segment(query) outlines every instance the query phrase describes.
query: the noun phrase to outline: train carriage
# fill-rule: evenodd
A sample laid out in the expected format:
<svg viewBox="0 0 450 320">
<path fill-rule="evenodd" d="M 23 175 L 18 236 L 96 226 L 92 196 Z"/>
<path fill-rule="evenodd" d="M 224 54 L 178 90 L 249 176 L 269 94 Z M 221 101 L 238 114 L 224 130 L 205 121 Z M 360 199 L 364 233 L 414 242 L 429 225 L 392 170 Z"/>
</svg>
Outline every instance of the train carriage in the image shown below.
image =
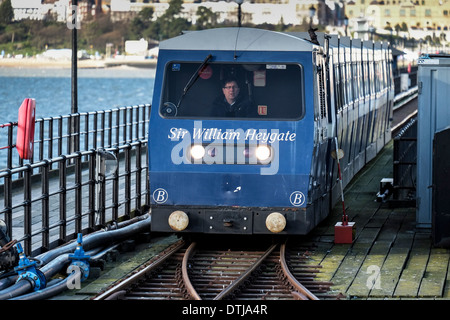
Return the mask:
<svg viewBox="0 0 450 320">
<path fill-rule="evenodd" d="M 364 64 L 364 50 L 360 40 L 354 53 L 350 39 L 320 34 L 316 43 L 299 34 L 291 34 L 248 28 L 221 28 L 186 33 L 177 37 L 161 42 L 156 72 L 149 132 L 149 173 L 151 196 L 152 230 L 164 232 L 236 234 L 306 234 L 328 215 L 331 207 L 338 198 L 336 161 L 331 156 L 336 139 L 344 152 L 343 165 L 347 183 L 362 166 L 354 163 L 366 162 L 366 144 L 373 142 L 368 138 L 375 133 L 365 100 L 364 68 L 371 68 Z M 238 97 L 234 104 L 224 103 L 230 94 Z M 389 127 L 389 118 L 383 117 L 385 123 L 377 125 L 379 129 Z M 380 115 L 387 104 L 380 104 L 377 110 Z M 359 156 L 365 159 L 355 161 Z"/>
</svg>

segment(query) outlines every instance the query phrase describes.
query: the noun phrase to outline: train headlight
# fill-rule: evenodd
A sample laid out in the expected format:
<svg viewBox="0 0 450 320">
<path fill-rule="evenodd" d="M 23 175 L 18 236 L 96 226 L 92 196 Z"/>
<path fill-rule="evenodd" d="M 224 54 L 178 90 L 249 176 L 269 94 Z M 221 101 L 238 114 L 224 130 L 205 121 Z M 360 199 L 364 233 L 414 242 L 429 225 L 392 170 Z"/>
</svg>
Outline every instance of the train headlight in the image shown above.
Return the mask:
<svg viewBox="0 0 450 320">
<path fill-rule="evenodd" d="M 274 213 L 269 214 L 266 219 L 266 226 L 268 230 L 274 233 L 278 233 L 284 230 L 286 226 L 286 219 L 281 213 L 277 212 L 272 212 Z"/>
<path fill-rule="evenodd" d="M 197 160 L 203 158 L 205 154 L 205 148 L 201 145 L 193 145 L 191 148 L 190 152 L 192 157 Z"/>
<path fill-rule="evenodd" d="M 268 160 L 271 155 L 271 151 L 269 147 L 265 145 L 261 145 L 256 148 L 256 155 L 257 159 L 261 161 L 265 161 Z"/>
<path fill-rule="evenodd" d="M 188 216 L 185 212 L 178 210 L 171 213 L 168 219 L 168 222 L 171 228 L 176 231 L 182 231 L 186 229 L 189 223 L 189 218 Z"/>
</svg>

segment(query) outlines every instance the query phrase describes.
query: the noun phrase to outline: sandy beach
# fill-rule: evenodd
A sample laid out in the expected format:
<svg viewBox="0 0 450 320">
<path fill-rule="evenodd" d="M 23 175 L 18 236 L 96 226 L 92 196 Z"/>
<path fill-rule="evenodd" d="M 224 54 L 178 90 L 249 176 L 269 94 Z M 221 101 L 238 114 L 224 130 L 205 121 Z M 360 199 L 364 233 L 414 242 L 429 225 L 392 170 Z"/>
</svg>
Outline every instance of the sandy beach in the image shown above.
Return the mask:
<svg viewBox="0 0 450 320">
<path fill-rule="evenodd" d="M 71 61 L 66 59 L 64 60 L 59 60 L 40 58 L 36 58 L 0 58 L 0 67 L 29 68 L 37 67 L 38 68 L 71 68 Z M 135 60 L 129 59 L 103 59 L 99 60 L 89 59 L 78 60 L 77 64 L 78 68 L 104 68 L 125 65 L 136 67 L 145 67 L 150 68 L 156 66 L 156 59 Z"/>
</svg>

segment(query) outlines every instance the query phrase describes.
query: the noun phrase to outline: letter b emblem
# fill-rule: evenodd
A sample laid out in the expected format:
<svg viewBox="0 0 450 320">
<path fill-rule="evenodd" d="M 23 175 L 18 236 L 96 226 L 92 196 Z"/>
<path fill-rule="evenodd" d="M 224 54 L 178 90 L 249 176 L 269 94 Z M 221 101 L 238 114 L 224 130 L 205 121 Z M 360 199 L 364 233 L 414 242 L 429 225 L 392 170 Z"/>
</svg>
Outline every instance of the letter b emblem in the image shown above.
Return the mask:
<svg viewBox="0 0 450 320">
<path fill-rule="evenodd" d="M 156 203 L 161 204 L 166 202 L 168 198 L 168 193 L 165 189 L 161 188 L 157 188 L 153 193 L 153 199 Z"/>
<path fill-rule="evenodd" d="M 290 201 L 292 205 L 297 207 L 303 205 L 305 201 L 305 197 L 303 193 L 299 191 L 294 191 L 290 196 Z"/>
</svg>

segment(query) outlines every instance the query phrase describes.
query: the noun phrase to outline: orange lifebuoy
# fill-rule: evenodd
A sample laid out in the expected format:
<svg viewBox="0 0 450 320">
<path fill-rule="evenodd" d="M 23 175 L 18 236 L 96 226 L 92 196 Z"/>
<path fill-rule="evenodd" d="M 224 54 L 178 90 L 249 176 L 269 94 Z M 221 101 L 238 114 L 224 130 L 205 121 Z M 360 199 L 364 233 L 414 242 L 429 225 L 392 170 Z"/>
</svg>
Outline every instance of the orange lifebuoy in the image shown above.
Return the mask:
<svg viewBox="0 0 450 320">
<path fill-rule="evenodd" d="M 35 110 L 36 104 L 35 99 L 27 98 L 23 102 L 19 109 L 18 122 L 18 128 L 16 142 L 16 148 L 19 154 L 20 158 L 25 159 L 31 159 L 33 154 L 34 141 L 35 121 Z"/>
</svg>

